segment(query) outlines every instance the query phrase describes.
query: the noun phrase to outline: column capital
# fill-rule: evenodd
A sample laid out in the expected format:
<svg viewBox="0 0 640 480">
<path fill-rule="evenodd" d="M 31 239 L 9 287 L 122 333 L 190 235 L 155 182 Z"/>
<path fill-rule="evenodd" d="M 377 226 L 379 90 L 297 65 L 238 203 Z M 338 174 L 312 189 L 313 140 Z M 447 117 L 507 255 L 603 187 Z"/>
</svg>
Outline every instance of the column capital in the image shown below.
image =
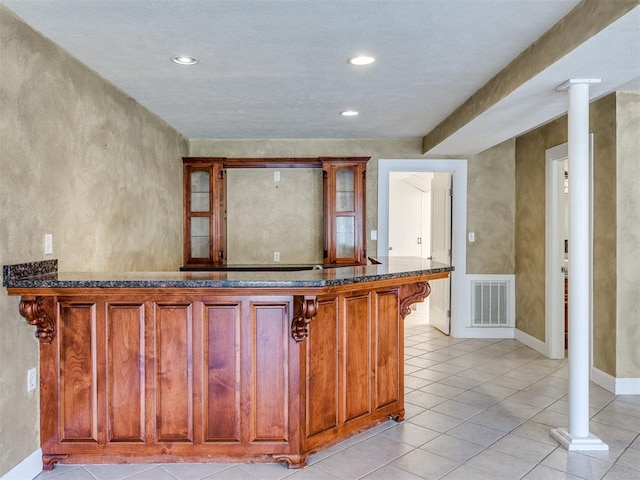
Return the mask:
<svg viewBox="0 0 640 480">
<path fill-rule="evenodd" d="M 570 86 L 578 84 L 594 84 L 601 83 L 602 79 L 569 79 L 556 87 L 557 92 L 558 91 L 568 90 Z"/>
</svg>

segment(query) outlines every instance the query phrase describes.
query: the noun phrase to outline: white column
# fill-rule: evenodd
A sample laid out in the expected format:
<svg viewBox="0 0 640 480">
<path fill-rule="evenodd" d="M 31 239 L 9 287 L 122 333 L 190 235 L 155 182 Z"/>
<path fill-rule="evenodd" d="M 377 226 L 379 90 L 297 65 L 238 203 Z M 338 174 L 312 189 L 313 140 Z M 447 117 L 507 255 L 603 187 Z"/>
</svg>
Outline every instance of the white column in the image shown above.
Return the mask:
<svg viewBox="0 0 640 480">
<path fill-rule="evenodd" d="M 567 81 L 557 89 L 568 89 L 569 96 L 568 111 L 569 200 L 569 236 L 568 265 L 569 269 L 568 296 L 569 402 L 569 430 L 560 428 L 552 430 L 552 436 L 569 450 L 608 450 L 608 446 L 589 432 L 589 395 L 590 363 L 589 349 L 590 345 L 590 306 L 592 302 L 590 284 L 590 227 L 589 108 L 589 84 L 598 82 L 601 80 L 584 79 Z"/>
</svg>

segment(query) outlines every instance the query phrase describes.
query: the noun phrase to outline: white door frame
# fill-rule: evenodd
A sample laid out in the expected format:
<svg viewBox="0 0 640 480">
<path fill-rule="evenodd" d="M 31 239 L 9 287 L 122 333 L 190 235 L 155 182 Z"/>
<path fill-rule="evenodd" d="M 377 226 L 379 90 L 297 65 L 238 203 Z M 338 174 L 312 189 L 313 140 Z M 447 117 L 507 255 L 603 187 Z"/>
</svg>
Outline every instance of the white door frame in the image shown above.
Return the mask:
<svg viewBox="0 0 640 480">
<path fill-rule="evenodd" d="M 560 359 L 565 357 L 564 338 L 564 275 L 560 269 L 564 259 L 563 234 L 563 199 L 564 161 L 568 156 L 568 142 L 545 150 L 545 176 L 546 180 L 545 209 L 545 339 L 546 355 L 550 358 L 556 358 Z M 593 299 L 593 135 L 589 136 L 589 161 L 590 191 L 590 235 L 589 246 L 590 256 L 589 281 L 590 289 L 589 298 Z M 590 342 L 590 363 L 592 366 L 593 318 L 593 304 L 589 308 Z"/>
<path fill-rule="evenodd" d="M 452 264 L 456 269 L 451 275 L 451 335 L 455 337 L 467 337 L 471 335 L 469 327 L 470 319 L 469 283 L 466 274 L 466 236 L 467 214 L 467 159 L 432 160 L 424 159 L 378 159 L 378 246 L 377 253 L 378 257 L 388 257 L 389 207 L 389 172 L 450 172 L 452 176 L 453 191 L 452 206 Z"/>
</svg>

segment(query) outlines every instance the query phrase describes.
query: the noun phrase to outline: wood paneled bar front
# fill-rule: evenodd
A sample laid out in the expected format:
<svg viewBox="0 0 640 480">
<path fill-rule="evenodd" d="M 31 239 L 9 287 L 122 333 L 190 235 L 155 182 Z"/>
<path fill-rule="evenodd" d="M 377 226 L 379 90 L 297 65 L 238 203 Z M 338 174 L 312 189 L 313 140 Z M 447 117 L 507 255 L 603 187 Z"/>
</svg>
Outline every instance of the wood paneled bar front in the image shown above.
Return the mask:
<svg viewBox="0 0 640 480">
<path fill-rule="evenodd" d="M 376 265 L 300 271 L 246 272 L 58 273 L 56 261 L 3 267 L 3 279 L 9 295 L 21 295 L 20 312 L 35 329 L 40 342 L 40 435 L 45 470 L 57 463 L 207 462 L 215 461 L 287 462 L 291 469 L 305 466 L 310 454 L 390 418 L 400 421 L 404 419 L 403 376 L 403 321 L 412 304 L 428 297 L 431 281 L 447 277 L 453 268 L 427 260 L 389 258 Z M 43 266 L 50 271 L 34 273 L 29 265 Z"/>
</svg>

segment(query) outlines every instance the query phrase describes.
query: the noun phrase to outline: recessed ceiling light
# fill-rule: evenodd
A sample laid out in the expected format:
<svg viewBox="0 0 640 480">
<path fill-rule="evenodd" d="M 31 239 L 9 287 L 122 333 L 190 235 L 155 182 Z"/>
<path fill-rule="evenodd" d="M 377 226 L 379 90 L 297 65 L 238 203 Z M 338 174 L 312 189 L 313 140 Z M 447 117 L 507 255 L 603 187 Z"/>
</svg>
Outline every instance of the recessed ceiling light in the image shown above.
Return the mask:
<svg viewBox="0 0 640 480">
<path fill-rule="evenodd" d="M 199 61 L 197 58 L 189 56 L 181 55 L 180 56 L 176 56 L 172 58 L 172 61 L 177 64 L 182 65 L 194 65 L 198 63 Z"/>
<path fill-rule="evenodd" d="M 344 110 L 346 111 L 342 111 L 339 113 L 343 116 L 354 116 L 358 115 L 359 112 L 352 110 Z"/>
<path fill-rule="evenodd" d="M 373 57 L 364 55 L 359 55 L 361 56 L 356 56 L 349 59 L 348 62 L 353 65 L 359 66 L 363 65 L 367 65 L 372 63 L 376 60 Z"/>
</svg>

